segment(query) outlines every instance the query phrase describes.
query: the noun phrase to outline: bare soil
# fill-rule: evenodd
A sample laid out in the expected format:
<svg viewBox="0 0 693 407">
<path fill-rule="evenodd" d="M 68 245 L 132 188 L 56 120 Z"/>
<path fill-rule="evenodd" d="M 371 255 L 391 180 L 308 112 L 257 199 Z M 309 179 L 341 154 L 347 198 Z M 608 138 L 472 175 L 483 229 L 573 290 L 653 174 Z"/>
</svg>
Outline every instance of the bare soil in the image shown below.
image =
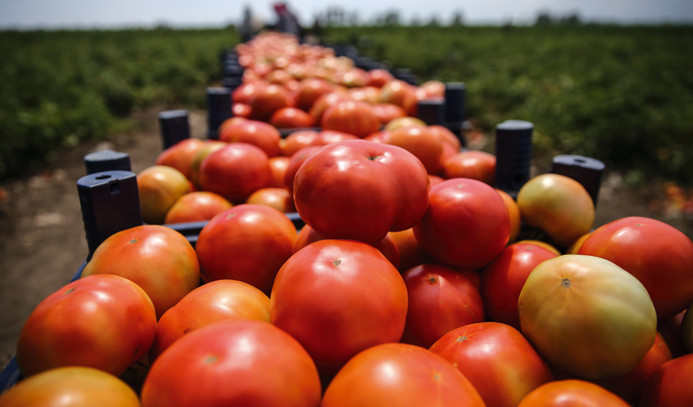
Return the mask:
<svg viewBox="0 0 693 407">
<path fill-rule="evenodd" d="M 109 141 L 85 143 L 64 151 L 45 165 L 41 171 L 25 177 L 0 183 L 0 367 L 4 367 L 14 354 L 17 339 L 23 324 L 35 306 L 44 298 L 68 282 L 85 260 L 87 249 L 76 185 L 77 180 L 86 174 L 82 157 L 91 152 L 106 149 L 129 153 L 132 169 L 136 173 L 153 164 L 162 147 L 157 117 L 160 110 L 152 109 L 132 116 L 137 126 L 132 131 L 112 137 Z M 650 209 L 653 198 L 663 200 L 660 186 L 637 192 L 625 188 L 618 174 L 606 174 L 602 185 L 597 213 L 596 226 L 623 216 L 636 215 L 653 217 L 669 222 L 692 237 L 693 222 L 675 214 Z M 205 111 L 189 111 L 192 136 L 202 138 L 207 129 Z"/>
</svg>

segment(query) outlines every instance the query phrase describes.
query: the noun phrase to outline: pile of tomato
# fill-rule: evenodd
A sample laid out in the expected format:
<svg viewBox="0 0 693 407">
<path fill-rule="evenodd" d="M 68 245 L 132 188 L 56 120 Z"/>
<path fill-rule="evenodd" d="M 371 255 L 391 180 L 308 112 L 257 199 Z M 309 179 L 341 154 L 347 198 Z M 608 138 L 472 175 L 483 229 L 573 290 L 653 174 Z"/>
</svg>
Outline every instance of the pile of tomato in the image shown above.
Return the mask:
<svg viewBox="0 0 693 407">
<path fill-rule="evenodd" d="M 266 32 L 235 49 L 244 70 L 243 83 L 232 93 L 233 117 L 220 124 L 218 140 L 187 139 L 162 151 L 154 165 L 136 175 L 144 224 L 112 235 L 97 248 L 80 277 L 43 300 L 26 321 L 17 346 L 17 362 L 24 378 L 0 397 L 0 406 L 35 405 L 58 399 L 88 400 L 80 405 L 159 406 L 544 406 L 551 405 L 646 406 L 693 405 L 693 312 L 685 312 L 693 302 L 693 242 L 676 228 L 651 218 L 626 216 L 595 228 L 595 204 L 584 187 L 573 178 L 549 173 L 532 177 L 514 197 L 494 187 L 495 155 L 464 148 L 458 136 L 443 125 L 425 123 L 415 116 L 418 101 L 443 98 L 444 84 L 433 80 L 417 87 L 395 78 L 386 69 L 363 70 L 325 46 L 299 44 L 294 37 Z M 205 221 L 195 245 L 165 224 Z M 525 228 L 541 231 L 541 239 L 524 239 Z M 297 211 L 304 225 L 298 228 L 285 214 Z M 125 379 L 132 370 L 141 372 L 140 382 Z M 282 130 L 296 130 L 282 138 Z"/>
</svg>

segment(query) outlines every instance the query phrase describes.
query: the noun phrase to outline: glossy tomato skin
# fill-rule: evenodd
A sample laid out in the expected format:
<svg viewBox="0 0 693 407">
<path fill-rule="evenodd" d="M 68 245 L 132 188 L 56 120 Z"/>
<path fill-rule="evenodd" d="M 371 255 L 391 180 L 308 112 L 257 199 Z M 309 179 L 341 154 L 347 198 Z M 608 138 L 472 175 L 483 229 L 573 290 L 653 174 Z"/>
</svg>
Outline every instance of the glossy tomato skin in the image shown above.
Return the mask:
<svg viewBox="0 0 693 407">
<path fill-rule="evenodd" d="M 517 301 L 521 290 L 527 278 L 534 268 L 542 262 L 558 255 L 543 247 L 533 244 L 516 243 L 506 247 L 496 259 L 483 269 L 481 281 L 481 294 L 489 317 L 494 321 L 504 323 L 520 330 L 520 324 L 517 307 Z"/>
<path fill-rule="evenodd" d="M 569 177 L 560 174 L 546 173 L 532 178 L 522 186 L 517 196 L 517 201 L 523 220 L 530 226 L 539 228 L 547 234 L 559 246 L 567 247 L 580 237 L 591 230 L 594 224 L 595 210 L 591 197 L 579 182 Z"/>
<path fill-rule="evenodd" d="M 195 191 L 184 195 L 174 202 L 170 209 L 168 210 L 164 219 L 164 223 L 168 224 L 188 222 L 193 222 L 209 220 L 215 215 L 232 207 L 231 203 L 221 196 L 215 193 L 207 191 Z"/>
<path fill-rule="evenodd" d="M 486 183 L 492 186 L 495 175 L 496 156 L 487 152 L 478 150 L 464 150 L 446 158 L 442 165 L 444 177 L 448 179 L 453 178 L 458 178 L 462 177 L 475 179 Z"/>
<path fill-rule="evenodd" d="M 693 374 L 693 354 L 687 354 L 673 359 L 662 364 L 657 369 L 649 378 L 643 389 L 642 395 L 640 401 L 640 406 L 647 407 L 661 407 L 688 406 L 693 405 L 693 386 L 691 386 L 691 378 Z"/>
<path fill-rule="evenodd" d="M 248 198 L 246 202 L 248 204 L 253 204 L 266 205 L 284 213 L 296 212 L 292 195 L 287 188 L 280 187 L 268 188 L 261 188 L 252 193 Z"/>
<path fill-rule="evenodd" d="M 430 131 L 427 126 L 415 126 L 407 126 L 398 128 L 389 132 L 389 136 L 384 140 L 388 144 L 395 145 L 403 148 L 415 155 L 424 165 L 429 174 L 436 174 L 443 168 L 443 141 L 438 135 Z"/>
<path fill-rule="evenodd" d="M 342 238 L 359 240 L 371 243 L 381 241 L 390 230 L 401 230 L 411 227 L 418 222 L 425 212 L 428 205 L 428 194 L 430 183 L 425 168 L 414 155 L 399 147 L 359 140 L 350 140 L 327 145 L 308 157 L 296 172 L 293 189 L 295 205 L 302 219 L 319 233 L 328 238 Z"/>
<path fill-rule="evenodd" d="M 441 263 L 455 267 L 472 268 L 480 268 L 492 261 L 503 249 L 508 242 L 510 231 L 510 221 L 508 212 L 499 194 L 490 186 L 480 181 L 464 178 L 458 178 L 445 181 L 431 188 L 429 208 L 414 230 L 417 239 L 428 253 Z"/>
<path fill-rule="evenodd" d="M 86 367 L 69 366 L 50 369 L 24 379 L 8 390 L 0 396 L 0 407 L 48 407 L 52 406 L 71 407 L 99 406 L 104 407 L 141 407 L 138 396 L 133 389 L 117 377 L 102 370 Z"/>
<path fill-rule="evenodd" d="M 266 293 L 270 291 L 276 274 L 284 262 L 289 258 L 297 232 L 292 222 L 281 212 L 267 205 L 243 204 L 234 207 L 214 217 L 200 232 L 196 247 L 202 271 L 202 279 L 206 282 L 222 279 L 233 279 L 246 282 Z"/>
<path fill-rule="evenodd" d="M 435 264 L 423 264 L 410 269 L 403 274 L 403 278 L 407 287 L 408 301 L 407 323 L 405 330 L 405 338 L 408 342 L 428 348 L 442 336 L 453 329 L 465 325 L 484 321 L 484 308 L 481 296 L 475 283 L 461 272 L 447 267 Z"/>
<path fill-rule="evenodd" d="M 157 319 L 169 308 L 177 303 L 180 299 L 199 285 L 200 279 L 200 268 L 195 250 L 184 236 L 170 228 L 158 225 L 142 225 L 118 232 L 105 240 L 96 250 L 82 272 L 82 277 L 97 274 L 113 274 L 128 278 L 144 289 L 154 303 Z"/>
<path fill-rule="evenodd" d="M 173 167 L 161 165 L 154 165 L 143 170 L 137 174 L 137 182 L 141 213 L 144 222 L 154 224 L 160 224 L 164 221 L 166 214 L 173 204 L 181 197 L 190 192 L 190 184 L 185 176 L 179 171 Z"/>
<path fill-rule="evenodd" d="M 321 368 L 332 369 L 340 366 L 361 350 L 382 343 L 399 341 L 403 332 L 407 310 L 407 296 L 405 284 L 395 267 L 376 249 L 370 245 L 358 241 L 325 239 L 309 244 L 291 256 L 283 265 L 276 277 L 270 298 L 270 318 L 272 323 L 290 334 L 300 342 Z"/>
<path fill-rule="evenodd" d="M 326 389 L 321 407 L 335 407 L 360 406 L 366 407 L 393 406 L 425 406 L 438 407 L 458 405 L 463 406 L 484 406 L 484 402 L 469 381 L 451 364 L 441 357 L 426 349 L 414 345 L 398 343 L 389 343 L 371 347 L 356 355 L 340 370 Z"/>
<path fill-rule="evenodd" d="M 262 86 L 254 92 L 248 103 L 251 107 L 251 112 L 249 117 L 254 120 L 268 122 L 274 112 L 284 107 L 288 107 L 292 106 L 294 102 L 291 92 L 283 86 L 278 84 L 267 84 L 266 86 Z"/>
<path fill-rule="evenodd" d="M 270 119 L 270 124 L 278 129 L 285 128 L 304 128 L 313 127 L 315 123 L 313 117 L 305 111 L 295 107 L 284 107 L 274 112 Z"/>
<path fill-rule="evenodd" d="M 218 193 L 235 204 L 244 202 L 251 193 L 260 188 L 265 187 L 271 183 L 272 172 L 269 163 L 269 158 L 263 150 L 251 144 L 238 142 L 229 144 L 209 154 L 200 165 L 199 181 L 200 187 L 204 190 Z"/>
<path fill-rule="evenodd" d="M 640 280 L 647 289 L 655 306 L 659 318 L 669 317 L 678 314 L 693 302 L 693 279 L 690 274 L 693 269 L 693 242 L 681 231 L 661 221 L 644 217 L 625 217 L 610 222 L 594 230 L 579 249 L 579 253 L 601 257 L 616 263 Z"/>
<path fill-rule="evenodd" d="M 495 322 L 481 322 L 461 326 L 448 332 L 432 345 L 430 350 L 452 363 L 470 381 L 489 407 L 505 407 L 516 406 L 524 396 L 544 383 L 554 380 L 553 374 L 549 366 L 534 349 L 520 331 L 508 325 Z"/>
<path fill-rule="evenodd" d="M 70 366 L 83 366 L 97 368 L 117 376 L 121 374 L 131 365 L 146 355 L 154 339 L 156 324 L 154 306 L 144 290 L 128 279 L 112 275 L 95 275 L 73 281 L 42 300 L 32 312 L 21 330 L 17 347 L 17 361 L 22 374 L 28 376 L 57 367 Z"/>
<path fill-rule="evenodd" d="M 254 319 L 269 322 L 269 297 L 258 289 L 239 280 L 221 279 L 204 284 L 189 293 L 159 319 L 156 330 L 156 336 L 149 353 L 151 361 L 178 339 L 190 332 L 215 322 L 228 319 Z"/>
<path fill-rule="evenodd" d="M 327 108 L 324 112 L 320 120 L 321 127 L 326 130 L 334 130 L 354 135 L 360 138 L 362 138 L 378 130 L 381 124 L 379 119 L 368 103 L 349 100 L 345 100 Z"/>
<path fill-rule="evenodd" d="M 289 335 L 267 322 L 252 320 L 228 320 L 218 322 L 199 329 L 183 337 L 168 348 L 152 365 L 144 382 L 141 393 L 143 407 L 175 406 L 184 407 L 235 405 L 252 407 L 291 406 L 316 406 L 320 403 L 321 385 L 315 365 L 301 345 Z"/>
<path fill-rule="evenodd" d="M 588 381 L 572 379 L 560 380 L 547 383 L 535 389 L 521 401 L 518 407 L 555 407 L 570 406 L 593 407 L 627 407 L 630 405 L 616 395 L 601 387 Z"/>
<path fill-rule="evenodd" d="M 194 138 L 190 138 L 181 141 L 167 148 L 158 155 L 156 161 L 156 165 L 164 165 L 172 167 L 181 172 L 186 178 L 191 179 L 191 164 L 196 153 L 205 145 L 205 141 Z"/>
<path fill-rule="evenodd" d="M 598 257 L 582 255 L 563 255 L 542 262 L 530 274 L 522 288 L 518 301 L 518 311 L 522 332 L 553 367 L 580 378 L 595 380 L 628 372 L 645 356 L 655 340 L 657 321 L 655 310 L 644 286 L 633 276 L 613 263 Z"/>
<path fill-rule="evenodd" d="M 258 147 L 263 150 L 268 157 L 278 156 L 281 152 L 280 147 L 280 141 L 281 137 L 279 131 L 273 125 L 260 121 L 247 119 L 231 118 L 223 122 L 219 128 L 219 140 L 229 143 L 247 143 Z"/>
</svg>

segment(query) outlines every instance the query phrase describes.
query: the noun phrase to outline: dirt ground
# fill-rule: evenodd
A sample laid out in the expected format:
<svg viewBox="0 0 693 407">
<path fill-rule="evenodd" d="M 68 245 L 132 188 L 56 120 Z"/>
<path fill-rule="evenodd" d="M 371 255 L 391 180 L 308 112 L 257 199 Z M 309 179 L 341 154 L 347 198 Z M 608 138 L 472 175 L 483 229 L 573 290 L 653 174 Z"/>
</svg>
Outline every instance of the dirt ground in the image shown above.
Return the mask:
<svg viewBox="0 0 693 407">
<path fill-rule="evenodd" d="M 129 133 L 117 135 L 107 142 L 83 144 L 65 151 L 46 165 L 42 171 L 23 178 L 0 183 L 0 366 L 4 367 L 14 354 L 17 338 L 24 322 L 32 310 L 42 299 L 68 282 L 84 261 L 87 251 L 76 185 L 77 180 L 85 174 L 83 157 L 90 152 L 106 149 L 129 153 L 133 171 L 138 172 L 152 164 L 162 147 L 157 118 L 159 110 L 153 109 L 133 116 L 136 123 L 135 129 Z M 603 181 L 597 213 L 596 225 L 627 215 L 649 216 L 665 220 L 692 236 L 693 222 L 662 212 L 653 212 L 648 209 L 648 203 L 659 191 L 649 191 L 645 194 L 637 194 L 624 188 L 620 176 L 608 173 Z M 192 137 L 203 137 L 207 129 L 205 111 L 189 111 Z"/>
</svg>

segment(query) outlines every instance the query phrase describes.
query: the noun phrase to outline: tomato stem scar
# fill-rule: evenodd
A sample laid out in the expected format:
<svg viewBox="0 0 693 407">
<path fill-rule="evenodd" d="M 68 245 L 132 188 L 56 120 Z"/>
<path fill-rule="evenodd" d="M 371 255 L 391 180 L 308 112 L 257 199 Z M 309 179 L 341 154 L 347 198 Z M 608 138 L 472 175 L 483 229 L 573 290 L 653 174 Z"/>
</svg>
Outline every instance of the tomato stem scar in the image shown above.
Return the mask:
<svg viewBox="0 0 693 407">
<path fill-rule="evenodd" d="M 561 281 L 561 285 L 566 288 L 569 288 L 571 286 L 571 282 L 570 279 L 566 278 L 565 278 Z"/>
<path fill-rule="evenodd" d="M 336 259 L 332 261 L 332 262 L 334 266 L 338 266 L 341 265 L 342 261 L 341 259 Z"/>
</svg>

